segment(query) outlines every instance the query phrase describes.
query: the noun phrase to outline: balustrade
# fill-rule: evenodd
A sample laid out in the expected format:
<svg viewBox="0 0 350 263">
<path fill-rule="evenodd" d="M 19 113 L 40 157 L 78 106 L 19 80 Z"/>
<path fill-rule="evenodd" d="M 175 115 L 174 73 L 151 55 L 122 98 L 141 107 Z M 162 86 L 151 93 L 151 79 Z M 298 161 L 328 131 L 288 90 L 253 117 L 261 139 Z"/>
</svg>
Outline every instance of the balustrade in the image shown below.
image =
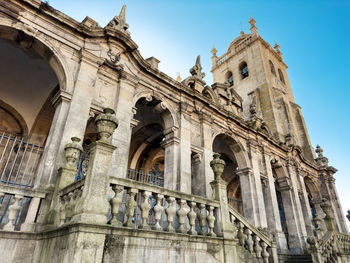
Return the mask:
<svg viewBox="0 0 350 263">
<path fill-rule="evenodd" d="M 127 179 L 117 178 L 113 178 L 111 184 L 112 189 L 115 194 L 111 201 L 112 213 L 112 217 L 109 223 L 114 226 L 124 226 L 139 229 L 150 229 L 158 231 L 175 232 L 192 235 L 216 236 L 214 229 L 217 222 L 216 211 L 219 207 L 219 202 L 200 197 L 195 197 L 191 195 L 169 190 L 165 190 L 161 187 L 144 184 Z"/>
<path fill-rule="evenodd" d="M 46 194 L 45 192 L 37 191 L 10 186 L 6 186 L 0 185 L 0 228 L 7 231 L 33 231 L 37 215 L 39 211 L 40 205 L 40 201 L 44 198 Z"/>
<path fill-rule="evenodd" d="M 230 206 L 230 220 L 233 226 L 234 230 L 234 234 L 239 241 L 239 245 L 246 249 L 250 253 L 256 256 L 256 258 L 261 259 L 264 263 L 268 263 L 269 261 L 274 262 L 273 256 L 270 260 L 270 254 L 277 253 L 273 247 L 271 240 L 252 225 L 243 217 L 236 211 Z"/>
<path fill-rule="evenodd" d="M 59 224 L 60 226 L 71 221 L 75 213 L 75 206 L 82 194 L 84 186 L 84 178 L 80 180 L 73 183 L 73 184 L 69 185 L 61 190 L 59 194 L 60 198 L 59 219 Z"/>
</svg>

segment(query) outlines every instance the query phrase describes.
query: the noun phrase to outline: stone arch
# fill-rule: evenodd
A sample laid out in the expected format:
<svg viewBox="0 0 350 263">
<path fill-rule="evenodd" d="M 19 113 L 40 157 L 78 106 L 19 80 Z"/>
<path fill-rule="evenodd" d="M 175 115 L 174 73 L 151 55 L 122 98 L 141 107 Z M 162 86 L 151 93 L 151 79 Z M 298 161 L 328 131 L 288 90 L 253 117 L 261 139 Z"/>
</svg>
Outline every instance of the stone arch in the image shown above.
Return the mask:
<svg viewBox="0 0 350 263">
<path fill-rule="evenodd" d="M 236 139 L 232 136 L 234 135 L 229 135 L 222 130 L 220 130 L 213 134 L 212 139 L 212 144 L 213 146 L 215 139 L 219 136 L 220 136 L 224 137 L 226 141 L 227 140 L 229 147 L 234 155 L 234 156 L 237 161 L 238 167 L 239 169 L 243 169 L 249 167 L 248 157 L 247 152 L 243 145 Z M 215 152 L 215 150 L 213 147 L 213 152 Z"/>
<path fill-rule="evenodd" d="M 10 118 L 11 116 L 16 123 L 17 123 L 19 130 L 19 136 L 23 137 L 23 138 L 25 141 L 28 137 L 28 127 L 24 119 L 20 113 L 14 108 L 0 99 L 0 116 L 1 116 L 2 111 L 5 114 L 9 115 Z M 5 118 L 1 117 L 0 118 L 1 119 L 0 121 L 4 119 Z M 0 132 L 4 132 L 6 131 L 1 131 L 0 129 Z M 0 127 L 2 126 L 0 123 Z"/>
<path fill-rule="evenodd" d="M 214 102 L 215 103 L 219 102 L 218 101 L 217 95 L 215 93 L 210 87 L 206 86 L 205 88 L 204 86 L 203 92 L 202 92 L 204 96 L 208 98 Z"/>
<path fill-rule="evenodd" d="M 168 130 L 172 128 L 178 128 L 179 126 L 179 122 L 177 117 L 176 112 L 168 103 L 166 98 L 160 94 L 156 94 L 155 95 L 153 91 L 144 90 L 136 94 L 135 95 L 133 99 L 133 105 L 136 106 L 137 102 L 138 102 L 142 99 L 144 99 L 149 102 L 154 101 L 152 100 L 158 101 L 160 102 L 159 106 L 159 110 L 162 111 L 163 118 L 165 126 L 164 128 Z"/>
<path fill-rule="evenodd" d="M 17 42 L 21 47 L 25 49 L 31 48 L 46 61 L 55 73 L 59 82 L 59 86 L 61 90 L 72 91 L 74 84 L 73 77 L 71 72 L 66 64 L 64 57 L 60 51 L 42 34 L 35 29 L 29 26 L 19 23 L 14 24 L 12 20 L 6 19 L 2 19 L 0 23 L 0 39 L 3 39 Z"/>
<path fill-rule="evenodd" d="M 310 195 L 310 197 L 314 200 L 318 199 L 321 200 L 321 192 L 319 188 L 314 182 L 310 176 L 306 176 L 304 179 L 305 186 L 307 190 Z"/>
</svg>

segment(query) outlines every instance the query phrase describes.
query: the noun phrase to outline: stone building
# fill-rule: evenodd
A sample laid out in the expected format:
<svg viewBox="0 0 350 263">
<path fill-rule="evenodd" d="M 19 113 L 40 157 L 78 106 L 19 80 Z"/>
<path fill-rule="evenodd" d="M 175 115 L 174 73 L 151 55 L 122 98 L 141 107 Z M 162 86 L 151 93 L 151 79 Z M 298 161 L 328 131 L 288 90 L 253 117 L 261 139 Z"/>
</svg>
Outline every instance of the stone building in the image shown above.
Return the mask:
<svg viewBox="0 0 350 263">
<path fill-rule="evenodd" d="M 153 57 L 144 59 L 130 35 L 124 8 L 104 28 L 88 16 L 80 23 L 39 0 L 0 1 L 0 52 L 1 56 L 0 79 L 0 232 L 1 262 L 290 262 L 350 262 L 350 237 L 334 183 L 335 168 L 328 165 L 328 160 L 318 145 L 314 154 L 300 107 L 295 103 L 284 60 L 278 44 L 272 47 L 259 34 L 253 18 L 249 20 L 250 34 L 242 32 L 229 46 L 226 53 L 218 57 L 216 49 L 212 49 L 212 72 L 215 82 L 211 85 L 205 83 L 199 55 L 186 80 L 173 79 L 158 69 L 159 60 Z"/>
</svg>

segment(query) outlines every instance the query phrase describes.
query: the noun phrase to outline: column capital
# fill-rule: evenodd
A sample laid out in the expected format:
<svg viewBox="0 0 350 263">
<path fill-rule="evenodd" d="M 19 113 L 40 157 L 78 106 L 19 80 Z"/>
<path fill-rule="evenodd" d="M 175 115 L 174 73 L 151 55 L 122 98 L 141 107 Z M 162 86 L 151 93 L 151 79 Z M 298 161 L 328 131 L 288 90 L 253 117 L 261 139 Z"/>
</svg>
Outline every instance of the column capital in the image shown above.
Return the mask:
<svg viewBox="0 0 350 263">
<path fill-rule="evenodd" d="M 277 177 L 277 181 L 279 188 L 280 191 L 287 191 L 292 189 L 292 186 L 290 178 L 286 176 L 278 178 Z"/>
<path fill-rule="evenodd" d="M 253 173 L 252 169 L 249 167 L 245 167 L 247 168 L 238 169 L 240 170 L 236 171 L 236 174 L 239 176 L 244 175 L 242 176 L 247 175 L 252 175 Z"/>
</svg>

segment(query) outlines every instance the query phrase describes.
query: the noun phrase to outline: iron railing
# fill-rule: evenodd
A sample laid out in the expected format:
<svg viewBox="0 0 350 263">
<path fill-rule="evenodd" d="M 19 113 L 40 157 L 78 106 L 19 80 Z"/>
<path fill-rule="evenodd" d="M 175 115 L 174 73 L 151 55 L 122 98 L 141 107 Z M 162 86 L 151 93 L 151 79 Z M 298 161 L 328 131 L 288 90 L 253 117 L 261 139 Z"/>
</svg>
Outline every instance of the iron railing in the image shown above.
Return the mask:
<svg viewBox="0 0 350 263">
<path fill-rule="evenodd" d="M 15 136 L 7 135 L 3 132 L 0 136 L 0 184 L 29 187 L 33 187 L 37 168 L 39 162 L 44 148 L 42 146 L 34 144 L 24 140 L 25 139 Z"/>
<path fill-rule="evenodd" d="M 155 185 L 163 187 L 164 185 L 164 172 L 156 173 L 157 172 L 151 173 L 149 174 L 142 171 L 130 169 L 128 169 L 128 171 L 127 178 L 135 180 L 141 182 Z"/>
</svg>

